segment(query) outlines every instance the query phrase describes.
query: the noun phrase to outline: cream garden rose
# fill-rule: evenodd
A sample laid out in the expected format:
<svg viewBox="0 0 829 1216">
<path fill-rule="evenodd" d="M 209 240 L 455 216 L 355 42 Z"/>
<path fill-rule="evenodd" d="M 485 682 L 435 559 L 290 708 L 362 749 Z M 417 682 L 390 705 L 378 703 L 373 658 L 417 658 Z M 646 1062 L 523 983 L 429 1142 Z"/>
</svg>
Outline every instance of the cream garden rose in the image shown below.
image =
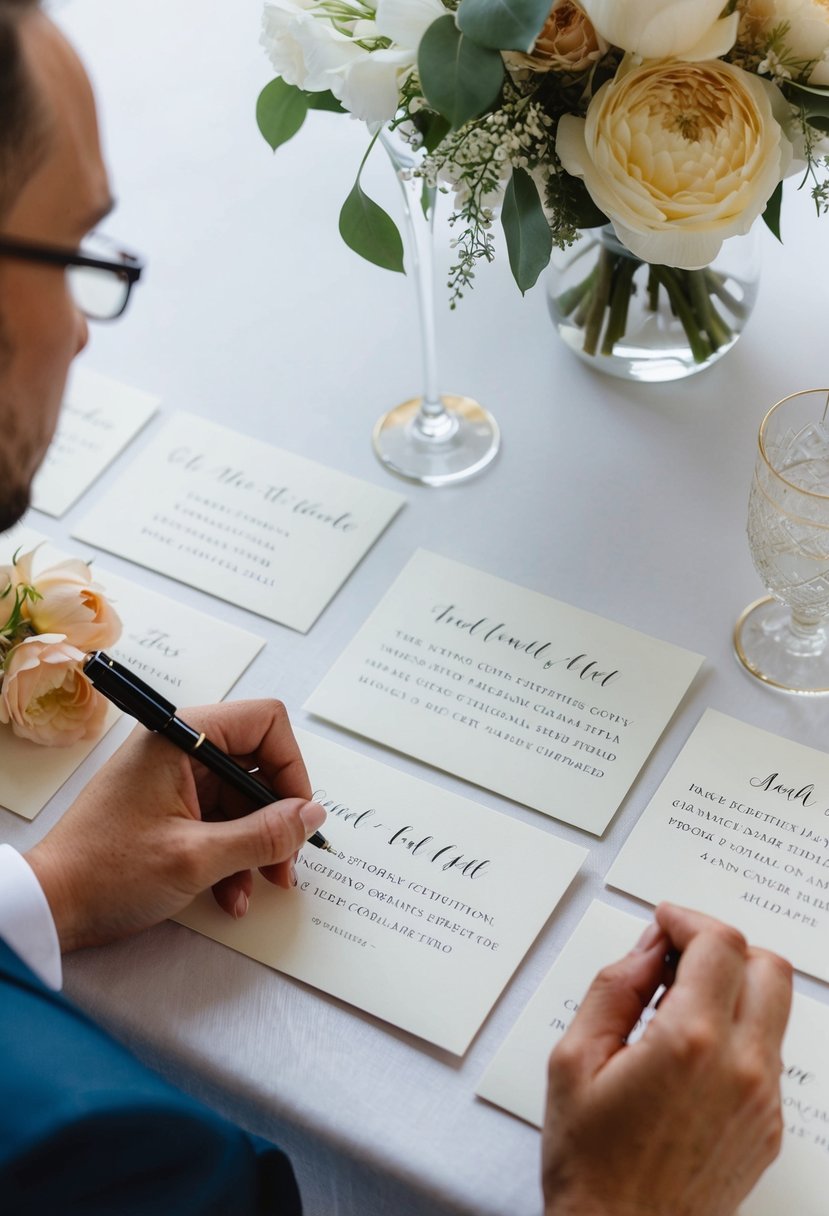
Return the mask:
<svg viewBox="0 0 829 1216">
<path fill-rule="evenodd" d="M 513 53 L 505 57 L 511 67 L 528 68 L 535 71 L 581 72 L 601 57 L 608 49 L 606 41 L 598 35 L 583 8 L 572 0 L 556 0 L 531 52 L 527 54 Z"/>
<path fill-rule="evenodd" d="M 612 44 L 643 59 L 676 59 L 699 60 L 712 59 L 728 53 L 735 41 L 739 19 L 736 12 L 723 18 L 724 0 L 579 0 L 599 35 Z"/>
<path fill-rule="evenodd" d="M 771 76 L 779 72 L 784 77 L 800 78 L 814 86 L 829 86 L 829 0 L 740 0 L 739 7 L 741 18 L 740 31 L 741 39 L 767 57 L 764 68 Z"/>
<path fill-rule="evenodd" d="M 84 655 L 60 633 L 29 637 L 15 646 L 6 659 L 0 698 L 0 722 L 10 725 L 14 735 L 43 745 L 67 747 L 86 739 L 96 738 L 102 731 L 108 703 L 93 687 L 80 668 Z"/>
<path fill-rule="evenodd" d="M 585 119 L 566 114 L 559 122 L 556 150 L 566 171 L 583 178 L 594 201 L 609 218 L 620 240 L 638 257 L 648 262 L 695 270 L 711 263 L 725 238 L 747 232 L 789 167 L 794 151 L 782 125 L 786 106 L 775 86 L 725 62 L 714 60 L 701 63 L 682 62 L 624 66 L 615 78 L 600 88 L 590 103 Z"/>
</svg>

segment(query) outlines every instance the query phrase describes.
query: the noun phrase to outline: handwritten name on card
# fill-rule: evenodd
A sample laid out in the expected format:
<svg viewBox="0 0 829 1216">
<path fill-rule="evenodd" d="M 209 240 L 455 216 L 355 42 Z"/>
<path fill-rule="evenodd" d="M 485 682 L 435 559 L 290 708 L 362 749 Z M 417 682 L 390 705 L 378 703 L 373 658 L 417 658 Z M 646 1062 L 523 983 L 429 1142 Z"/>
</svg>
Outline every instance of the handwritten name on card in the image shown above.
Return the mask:
<svg viewBox="0 0 829 1216">
<path fill-rule="evenodd" d="M 302 731 L 296 733 L 318 799 L 329 809 L 324 831 L 335 855 L 306 846 L 297 860 L 298 887 L 287 892 L 258 879 L 247 916 L 238 922 L 221 913 L 208 893 L 176 919 L 212 938 L 455 1053 L 463 1053 L 514 970 L 577 872 L 587 851 Z"/>
<path fill-rule="evenodd" d="M 273 620 L 305 632 L 403 505 L 403 497 L 189 414 L 176 413 L 110 492 L 79 524 L 74 536 Z"/>
<path fill-rule="evenodd" d="M 607 883 L 655 904 L 664 897 L 696 907 L 737 925 L 752 941 L 786 955 L 797 968 L 829 981 L 829 953 L 825 947 L 829 923 L 829 756 L 761 730 L 710 709 L 706 711 L 605 878 Z"/>
<path fill-rule="evenodd" d="M 425 551 L 418 551 L 305 705 L 310 712 L 598 835 L 603 832 L 702 662 L 700 657 L 562 603 Z"/>
</svg>

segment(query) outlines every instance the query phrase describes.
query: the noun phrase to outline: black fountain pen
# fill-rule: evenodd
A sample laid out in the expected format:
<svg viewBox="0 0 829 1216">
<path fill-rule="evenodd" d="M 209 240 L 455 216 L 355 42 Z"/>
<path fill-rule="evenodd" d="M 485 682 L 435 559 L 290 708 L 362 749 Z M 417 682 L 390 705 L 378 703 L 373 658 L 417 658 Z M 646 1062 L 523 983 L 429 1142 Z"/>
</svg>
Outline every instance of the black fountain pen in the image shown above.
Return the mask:
<svg viewBox="0 0 829 1216">
<path fill-rule="evenodd" d="M 195 758 L 213 773 L 250 799 L 259 809 L 278 800 L 274 792 L 236 762 L 216 745 L 176 716 L 176 707 L 125 667 L 102 651 L 95 651 L 87 656 L 83 669 L 93 686 L 106 698 L 149 730 L 161 734 L 176 747 Z M 315 831 L 307 841 L 318 848 L 335 851 L 320 831 Z"/>
</svg>

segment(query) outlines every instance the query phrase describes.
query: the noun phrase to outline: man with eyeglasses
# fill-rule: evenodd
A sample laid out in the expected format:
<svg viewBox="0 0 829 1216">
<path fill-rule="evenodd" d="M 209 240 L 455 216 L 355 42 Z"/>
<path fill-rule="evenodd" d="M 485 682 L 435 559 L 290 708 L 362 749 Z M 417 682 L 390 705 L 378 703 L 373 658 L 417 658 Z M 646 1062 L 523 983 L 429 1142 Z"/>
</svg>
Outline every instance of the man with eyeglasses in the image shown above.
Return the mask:
<svg viewBox="0 0 829 1216">
<path fill-rule="evenodd" d="M 0 844 L 0 1211 L 97 1216 L 299 1213 L 300 1202 L 290 1165 L 279 1150 L 248 1135 L 150 1073 L 60 996 L 60 952 L 111 941 L 160 922 L 210 885 L 224 912 L 239 917 L 247 911 L 253 866 L 284 887 L 295 885 L 295 854 L 325 815 L 310 799 L 308 776 L 281 706 L 264 700 L 189 711 L 187 718 L 235 755 L 258 764 L 283 800 L 240 820 L 220 822 L 223 792 L 178 752 L 140 729 L 101 770 L 60 821 L 25 857 Z M 665 905 L 632 953 L 599 975 L 551 1060 L 542 1170 L 547 1216 L 730 1216 L 779 1148 L 781 1133 L 779 1089 L 780 1049 L 791 993 L 791 969 L 773 954 L 749 948 L 738 933 L 706 917 Z M 122 313 L 142 267 L 134 256 L 92 243 L 89 234 L 111 208 L 110 188 L 99 147 L 94 104 L 85 72 L 70 47 L 33 0 L 0 0 L 0 528 L 10 527 L 28 506 L 30 485 L 53 433 L 69 365 L 88 340 L 87 317 L 110 320 Z M 663 981 L 670 989 L 640 1042 L 624 1046 L 643 1008 Z"/>
</svg>

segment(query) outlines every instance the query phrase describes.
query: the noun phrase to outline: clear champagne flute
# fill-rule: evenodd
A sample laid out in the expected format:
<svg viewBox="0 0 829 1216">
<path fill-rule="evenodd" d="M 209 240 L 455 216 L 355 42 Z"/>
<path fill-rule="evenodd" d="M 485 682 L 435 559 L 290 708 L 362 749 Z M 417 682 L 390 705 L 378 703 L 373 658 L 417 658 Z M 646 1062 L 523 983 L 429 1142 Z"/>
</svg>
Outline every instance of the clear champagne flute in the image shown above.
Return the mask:
<svg viewBox="0 0 829 1216">
<path fill-rule="evenodd" d="M 748 606 L 737 621 L 733 642 L 739 662 L 754 676 L 772 687 L 797 694 L 829 694 L 829 389 L 811 389 L 792 394 L 770 408 L 759 428 L 759 446 L 748 506 L 748 540 L 754 564 L 770 595 Z"/>
<path fill-rule="evenodd" d="M 422 347 L 423 393 L 384 413 L 375 425 L 372 437 L 375 454 L 389 470 L 407 479 L 434 487 L 457 482 L 477 474 L 491 462 L 500 447 L 500 431 L 494 418 L 476 401 L 466 396 L 441 394 L 438 387 L 433 274 L 433 239 L 436 191 L 411 174 L 424 155 L 397 131 L 386 127 L 379 137 L 394 167 L 402 190 L 405 219 L 405 242 L 408 252 L 407 269 L 415 284 Z"/>
</svg>

